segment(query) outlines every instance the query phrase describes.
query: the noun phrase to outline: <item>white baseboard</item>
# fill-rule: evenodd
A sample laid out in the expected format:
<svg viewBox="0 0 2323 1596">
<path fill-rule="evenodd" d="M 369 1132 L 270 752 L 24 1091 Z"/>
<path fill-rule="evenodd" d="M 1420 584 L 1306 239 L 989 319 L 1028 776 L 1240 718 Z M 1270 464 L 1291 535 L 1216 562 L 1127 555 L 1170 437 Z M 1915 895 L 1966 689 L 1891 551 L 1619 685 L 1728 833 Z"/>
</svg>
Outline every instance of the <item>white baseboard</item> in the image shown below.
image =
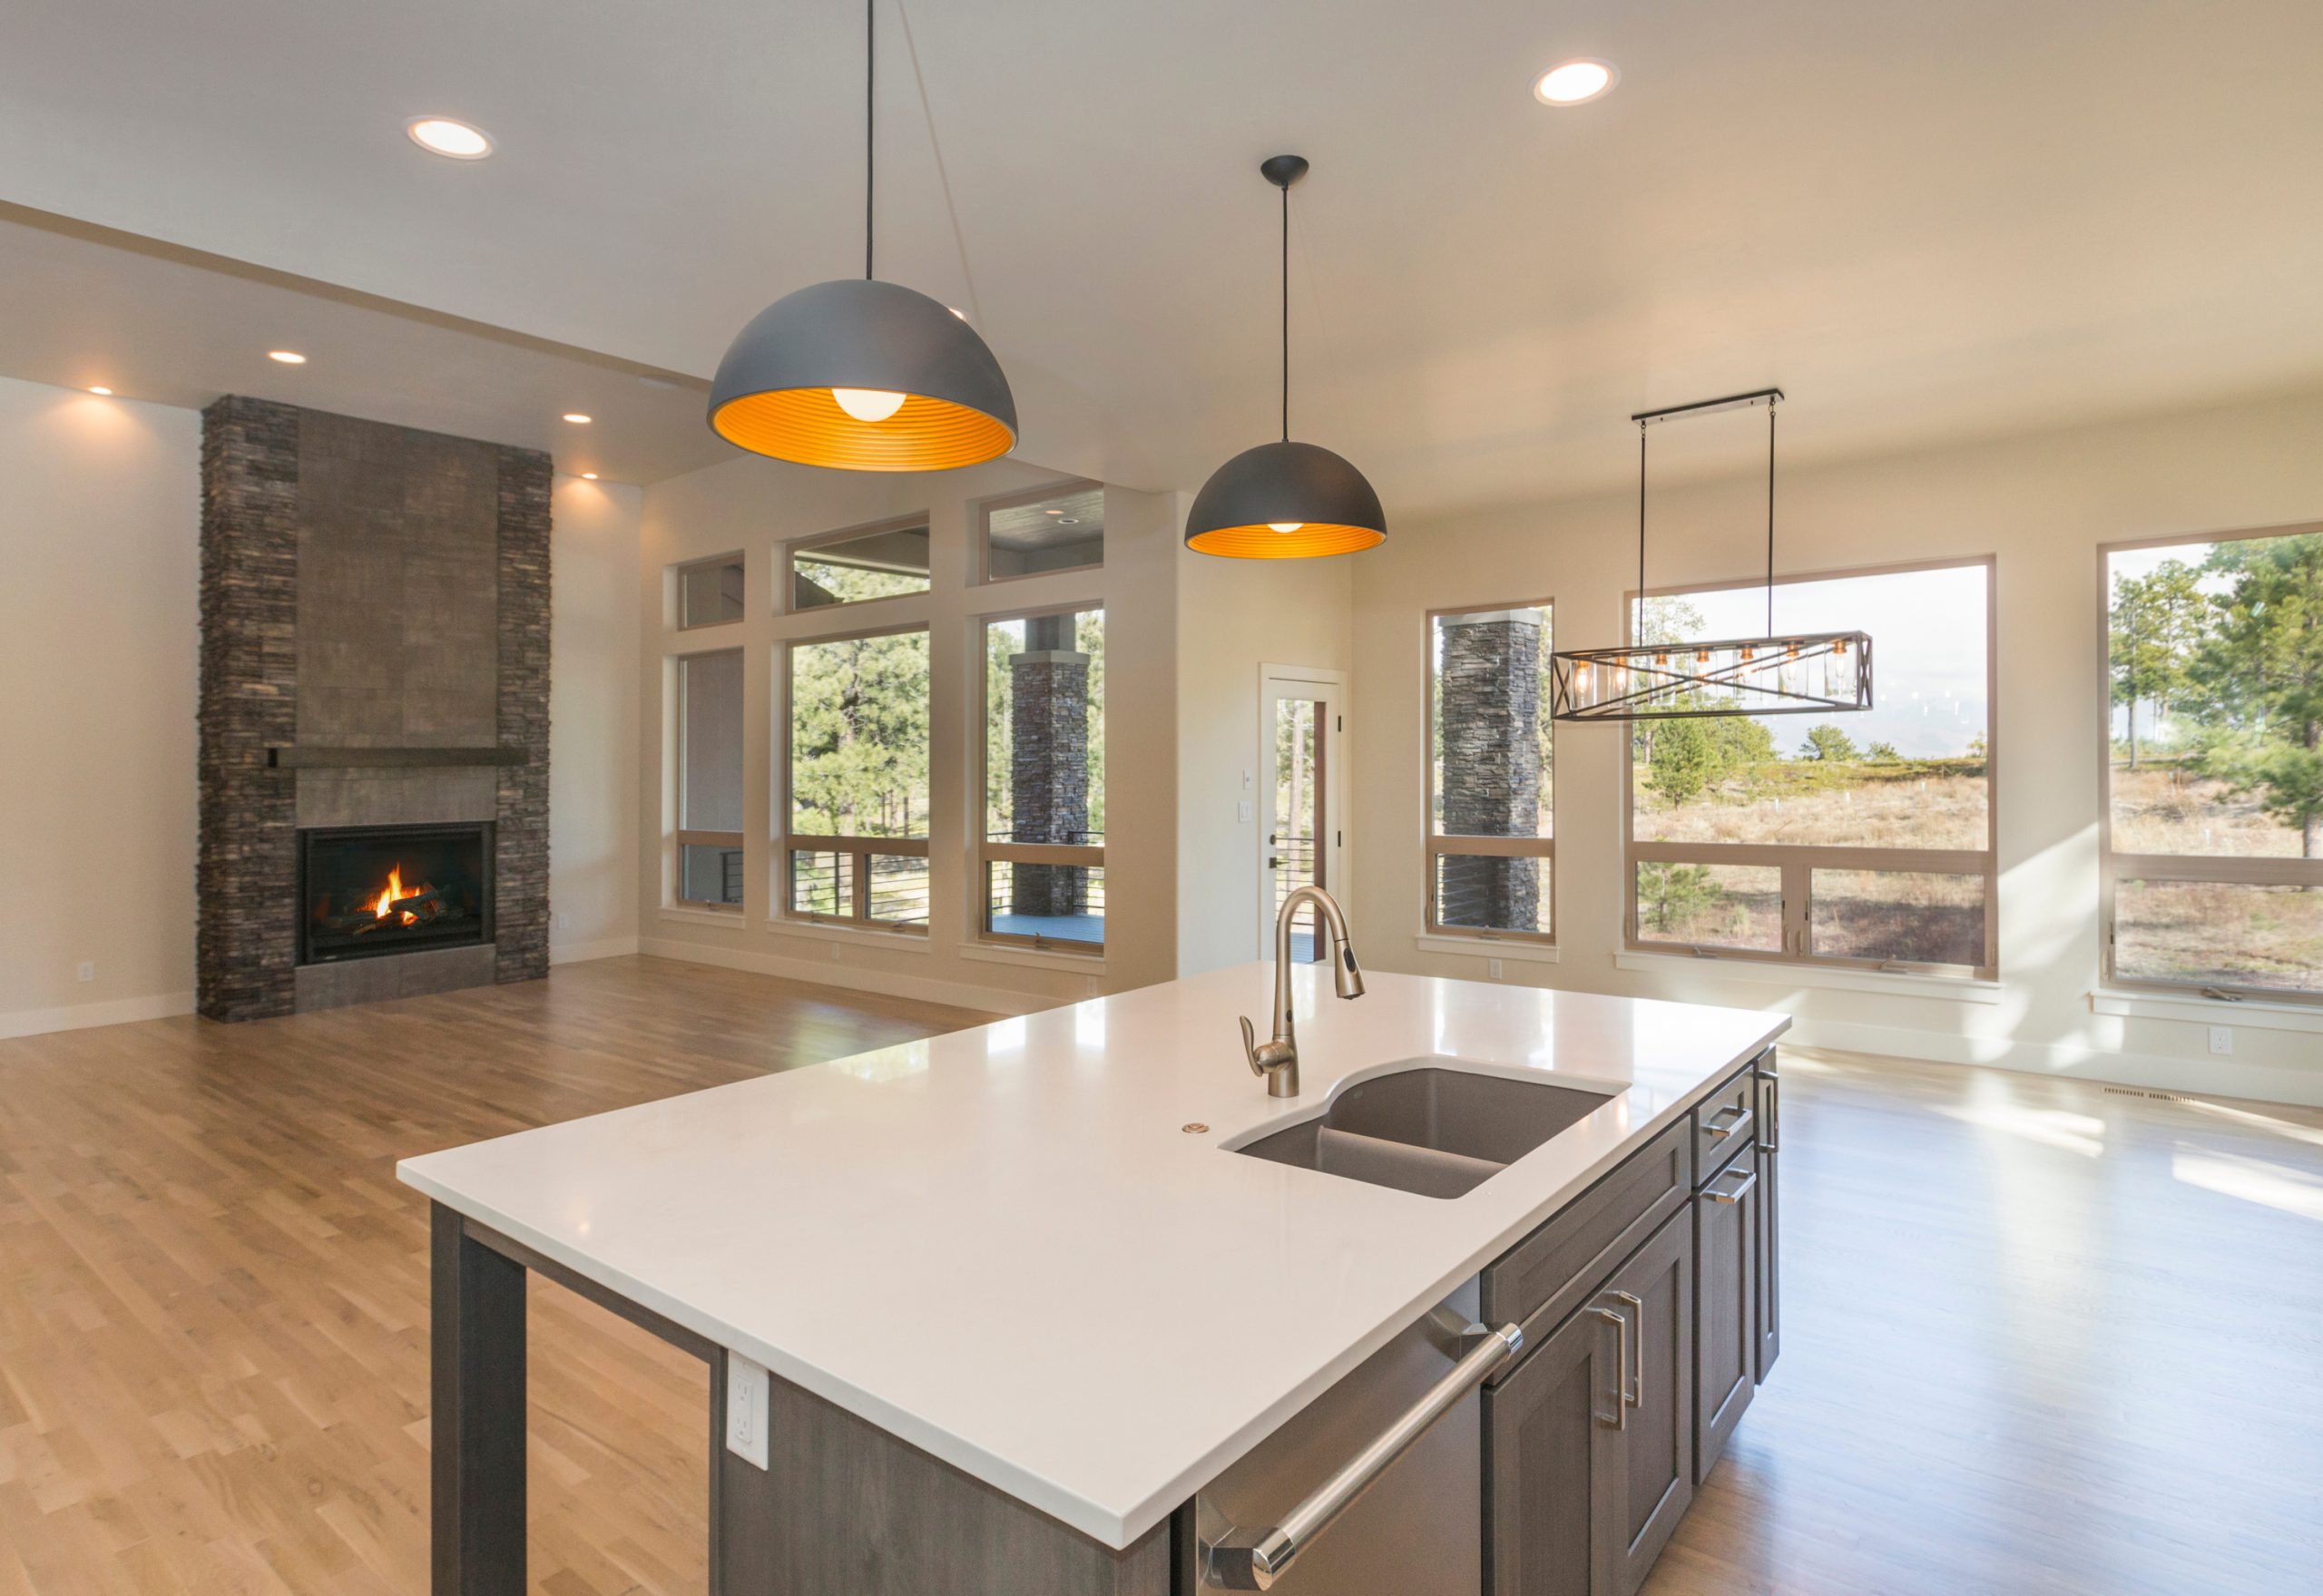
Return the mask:
<svg viewBox="0 0 2323 1596">
<path fill-rule="evenodd" d="M 1986 1065 L 2007 1070 L 2202 1096 L 2222 1096 L 2323 1108 L 2323 1071 L 2248 1062 L 2227 1057 L 2207 1056 L 2198 1060 L 2136 1052 L 1949 1034 L 1916 1029 L 1822 1020 L 1796 1015 L 1786 1043 L 1939 1062 Z"/>
<path fill-rule="evenodd" d="M 19 1037 L 182 1015 L 194 1012 L 195 994 L 190 992 L 88 1004 L 64 1007 L 0 1013 L 0 1038 Z"/>
<path fill-rule="evenodd" d="M 1020 1015 L 1062 1005 L 1076 1000 L 867 969 L 818 960 L 792 958 L 749 949 L 729 949 L 702 943 L 643 938 L 635 951 L 644 955 L 777 976 L 804 984 L 848 989 L 1004 1015 Z"/>
<path fill-rule="evenodd" d="M 641 939 L 634 935 L 560 944 L 551 943 L 550 964 L 554 965 L 605 958 L 637 955 L 641 950 Z"/>
</svg>

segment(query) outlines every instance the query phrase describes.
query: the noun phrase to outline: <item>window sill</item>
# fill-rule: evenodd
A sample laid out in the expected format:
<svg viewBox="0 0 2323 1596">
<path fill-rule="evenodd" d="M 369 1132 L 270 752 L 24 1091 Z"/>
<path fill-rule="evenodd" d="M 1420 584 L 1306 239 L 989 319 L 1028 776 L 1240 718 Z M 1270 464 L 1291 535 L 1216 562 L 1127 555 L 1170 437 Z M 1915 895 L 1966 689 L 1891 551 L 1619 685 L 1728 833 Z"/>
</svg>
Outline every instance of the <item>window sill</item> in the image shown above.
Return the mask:
<svg viewBox="0 0 2323 1596">
<path fill-rule="evenodd" d="M 1998 1004 L 2004 991 L 1999 981 L 1914 974 L 1896 974 L 1737 958 L 1709 958 L 1624 950 L 1614 953 L 1614 964 L 1620 969 L 1662 974 L 1680 973 L 1789 986 L 1889 994 L 1979 1004 Z"/>
<path fill-rule="evenodd" d="M 719 909 L 681 905 L 664 905 L 660 911 L 661 917 L 666 921 L 733 927 L 740 927 L 746 924 L 746 913 L 740 907 Z"/>
<path fill-rule="evenodd" d="M 2101 988 L 2090 992 L 2091 1009 L 2096 1014 L 2127 1018 L 2177 1021 L 2208 1024 L 2221 1023 L 2253 1028 L 2323 1034 L 2323 1006 L 2272 1002 L 2253 998 L 2231 1001 L 2148 992 Z"/>
<path fill-rule="evenodd" d="M 1102 954 L 1072 954 L 973 942 L 963 944 L 957 950 L 961 958 L 976 961 L 1093 974 L 1103 973 L 1106 963 Z"/>
<path fill-rule="evenodd" d="M 1559 964 L 1562 955 L 1556 945 L 1524 939 L 1423 934 L 1415 937 L 1415 945 L 1421 952 L 1547 964 Z"/>
<path fill-rule="evenodd" d="M 920 954 L 932 952 L 928 936 L 913 932 L 803 920 L 790 917 L 779 917 L 769 920 L 765 928 L 770 934 Z"/>
</svg>

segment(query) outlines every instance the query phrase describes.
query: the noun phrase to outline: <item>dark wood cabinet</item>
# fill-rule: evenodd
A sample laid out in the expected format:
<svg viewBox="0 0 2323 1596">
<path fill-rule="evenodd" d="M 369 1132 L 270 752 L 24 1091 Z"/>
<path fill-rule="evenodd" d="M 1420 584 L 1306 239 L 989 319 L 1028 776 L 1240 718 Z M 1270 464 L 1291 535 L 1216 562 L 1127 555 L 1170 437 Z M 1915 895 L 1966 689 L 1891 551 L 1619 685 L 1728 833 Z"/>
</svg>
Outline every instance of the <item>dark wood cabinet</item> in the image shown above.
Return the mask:
<svg viewBox="0 0 2323 1596">
<path fill-rule="evenodd" d="M 1772 1053 L 1760 1061 L 1759 1071 L 1760 1136 L 1755 1156 L 1759 1178 L 1757 1192 L 1756 1250 L 1757 1254 L 1755 1379 L 1763 1383 L 1779 1353 L 1780 1329 L 1779 1193 L 1779 1161 L 1780 1141 L 1779 1082 Z"/>
<path fill-rule="evenodd" d="M 1697 1297 L 1695 1447 L 1697 1480 L 1706 1477 L 1756 1390 L 1759 1351 L 1759 1304 L 1760 1178 L 1754 1153 L 1746 1151 L 1709 1181 L 1692 1199 Z"/>
<path fill-rule="evenodd" d="M 1692 1229 L 1682 1212 L 1666 1223 L 1486 1399 L 1486 1588 L 1491 1596 L 1633 1596 L 1692 1499 Z"/>
</svg>

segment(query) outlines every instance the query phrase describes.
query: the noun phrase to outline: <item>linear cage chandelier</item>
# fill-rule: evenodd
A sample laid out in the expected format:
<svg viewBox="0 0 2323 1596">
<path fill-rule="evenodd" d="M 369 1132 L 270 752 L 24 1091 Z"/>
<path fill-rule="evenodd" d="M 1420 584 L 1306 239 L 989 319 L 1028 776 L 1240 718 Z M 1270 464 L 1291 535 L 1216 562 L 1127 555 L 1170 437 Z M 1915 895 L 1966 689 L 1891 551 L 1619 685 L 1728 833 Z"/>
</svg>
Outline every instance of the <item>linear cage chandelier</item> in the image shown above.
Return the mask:
<svg viewBox="0 0 2323 1596">
<path fill-rule="evenodd" d="M 1557 651 L 1552 657 L 1552 716 L 1557 721 L 1622 721 L 1734 715 L 1853 712 L 1873 708 L 1872 640 L 1865 632 L 1780 634 L 1773 627 L 1775 411 L 1783 392 L 1771 388 L 1633 415 L 1640 430 L 1638 598 L 1632 645 Z M 1710 641 L 1646 641 L 1645 527 L 1647 436 L 1655 423 L 1759 406 L 1768 408 L 1767 633 L 1761 637 Z"/>
</svg>

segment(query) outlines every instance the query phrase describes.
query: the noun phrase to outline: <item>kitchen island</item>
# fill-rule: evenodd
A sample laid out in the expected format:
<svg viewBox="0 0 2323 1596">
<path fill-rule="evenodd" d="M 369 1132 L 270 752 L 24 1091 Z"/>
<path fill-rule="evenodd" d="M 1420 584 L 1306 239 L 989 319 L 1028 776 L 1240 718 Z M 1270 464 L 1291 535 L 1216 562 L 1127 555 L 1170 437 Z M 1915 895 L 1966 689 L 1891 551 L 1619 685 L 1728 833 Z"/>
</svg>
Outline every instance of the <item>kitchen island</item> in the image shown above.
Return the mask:
<svg viewBox="0 0 2323 1596">
<path fill-rule="evenodd" d="M 526 1270 L 541 1271 L 701 1356 L 711 1367 L 711 1590 L 793 1596 L 1097 1591 L 1144 1596 L 1199 1588 L 1196 1495 L 1444 1307 L 1546 1335 L 1549 1311 L 1603 1314 L 1614 1396 L 1599 1426 L 1628 1425 L 1647 1388 L 1647 1325 L 1599 1304 L 1562 1260 L 1642 1256 L 1697 1194 L 1762 1216 L 1771 1209 L 1704 1186 L 1752 1137 L 1780 1015 L 1374 973 L 1363 1000 L 1336 1003 L 1318 965 L 1294 971 L 1304 1093 L 1270 1099 L 1245 1065 L 1235 1017 L 1269 1012 L 1271 969 L 1254 964 L 403 1161 L 398 1175 L 434 1202 L 436 1590 L 491 1596 L 524 1589 L 524 1293 Z M 1337 1096 L 1413 1063 L 1593 1093 L 1589 1111 L 1456 1198 L 1422 1195 L 1238 1150 L 1323 1112 Z M 1656 1355 L 1691 1365 L 1691 1330 L 1665 1321 Z M 1633 1177 L 1665 1154 L 1683 1163 L 1659 1184 Z M 1489 1371 L 1514 1390 L 1530 1364 Z M 1751 1258 L 1744 1297 L 1772 1280 Z M 1691 1239 L 1678 1287 L 1693 1300 Z M 1771 1226 L 1738 1231 L 1754 1256 Z"/>
</svg>

